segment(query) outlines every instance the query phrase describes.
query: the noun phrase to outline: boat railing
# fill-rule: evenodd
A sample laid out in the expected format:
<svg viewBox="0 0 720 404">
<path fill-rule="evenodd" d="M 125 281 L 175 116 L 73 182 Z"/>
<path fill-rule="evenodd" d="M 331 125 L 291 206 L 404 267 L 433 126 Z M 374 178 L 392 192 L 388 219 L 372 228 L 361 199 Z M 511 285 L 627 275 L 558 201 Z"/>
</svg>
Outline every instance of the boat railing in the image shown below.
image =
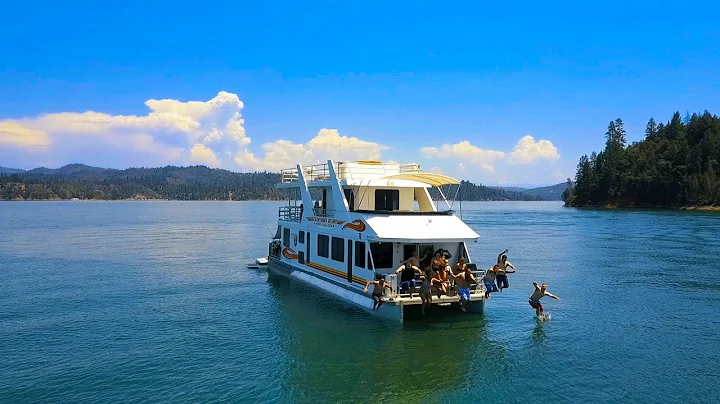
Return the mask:
<svg viewBox="0 0 720 404">
<path fill-rule="evenodd" d="M 279 214 L 278 219 L 281 220 L 295 222 L 300 222 L 301 220 L 303 206 L 281 206 L 278 212 Z"/>
<path fill-rule="evenodd" d="M 404 296 L 408 293 L 400 294 L 399 289 L 400 285 L 399 278 L 399 274 L 391 273 L 393 274 L 384 275 L 386 282 L 390 285 L 392 289 L 388 292 L 385 293 L 388 298 L 393 298 L 399 296 Z M 484 270 L 472 270 L 473 275 L 476 279 L 475 284 L 471 286 L 471 290 L 483 293 L 485 289 L 483 281 L 486 271 Z M 419 292 L 419 288 L 420 284 L 419 279 L 416 279 L 416 292 Z M 449 276 L 451 285 L 454 286 L 455 282 L 454 282 L 452 277 Z"/>
<path fill-rule="evenodd" d="M 313 210 L 314 216 L 321 217 L 334 217 L 336 211 L 334 210 L 327 209 L 320 207 L 316 207 L 318 208 L 313 208 Z"/>
<path fill-rule="evenodd" d="M 356 179 L 367 179 L 375 177 L 380 177 L 391 174 L 414 173 L 420 172 L 420 165 L 412 163 L 408 164 L 387 164 L 379 162 L 337 162 L 334 166 L 337 177 L 341 180 Z M 307 182 L 320 181 L 326 181 L 330 179 L 330 175 L 327 163 L 302 167 L 304 177 Z M 291 183 L 299 180 L 297 168 L 288 168 L 280 171 L 281 179 L 281 183 Z"/>
</svg>

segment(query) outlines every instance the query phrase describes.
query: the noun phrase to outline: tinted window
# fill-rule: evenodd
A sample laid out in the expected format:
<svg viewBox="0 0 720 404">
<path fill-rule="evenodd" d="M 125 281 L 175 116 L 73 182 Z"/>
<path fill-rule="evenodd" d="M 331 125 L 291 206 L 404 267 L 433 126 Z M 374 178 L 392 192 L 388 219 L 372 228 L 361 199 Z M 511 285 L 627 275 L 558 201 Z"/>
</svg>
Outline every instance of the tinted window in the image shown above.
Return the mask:
<svg viewBox="0 0 720 404">
<path fill-rule="evenodd" d="M 355 249 L 354 254 L 355 266 L 358 267 L 365 268 L 365 262 L 366 252 L 365 243 L 360 241 L 355 241 Z"/>
<path fill-rule="evenodd" d="M 317 254 L 322 257 L 327 258 L 329 257 L 329 237 L 326 235 L 318 235 L 318 239 Z"/>
<path fill-rule="evenodd" d="M 386 211 L 392 211 L 399 210 L 399 190 L 385 190 L 379 189 L 375 191 L 375 210 Z"/>
<path fill-rule="evenodd" d="M 380 269 L 389 268 L 393 267 L 393 243 L 371 243 L 370 246 L 372 257 L 376 268 Z"/>
<path fill-rule="evenodd" d="M 289 246 L 290 244 L 290 230 L 289 228 L 285 228 L 283 231 L 283 245 L 285 246 Z"/>
<path fill-rule="evenodd" d="M 335 237 L 332 237 L 332 259 L 339 262 L 344 262 L 344 239 Z"/>
<path fill-rule="evenodd" d="M 300 231 L 299 234 L 299 242 L 304 244 L 305 242 L 305 233 L 304 231 Z"/>
<path fill-rule="evenodd" d="M 345 197 L 348 202 L 350 212 L 355 210 L 355 200 L 354 193 L 352 189 L 344 189 L 344 191 Z"/>
</svg>

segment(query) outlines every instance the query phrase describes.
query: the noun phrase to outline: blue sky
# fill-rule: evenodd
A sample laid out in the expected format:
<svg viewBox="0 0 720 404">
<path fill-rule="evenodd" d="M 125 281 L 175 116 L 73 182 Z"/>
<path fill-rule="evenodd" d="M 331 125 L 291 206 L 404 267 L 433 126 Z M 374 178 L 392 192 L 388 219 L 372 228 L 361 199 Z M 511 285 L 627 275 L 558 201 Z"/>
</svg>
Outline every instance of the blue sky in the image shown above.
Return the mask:
<svg viewBox="0 0 720 404">
<path fill-rule="evenodd" d="M 111 167 L 205 164 L 241 171 L 267 169 L 334 158 L 372 158 L 421 163 L 424 168 L 489 184 L 551 184 L 573 175 L 578 156 L 602 148 L 607 122 L 620 116 L 626 123 L 629 141 L 640 140 L 649 116 L 664 122 L 676 111 L 720 111 L 720 5 L 711 2 L 559 4 L 523 3 L 358 2 L 351 5 L 326 2 L 70 2 L 15 2 L 4 5 L 0 25 L 0 166 L 30 168 L 41 165 L 56 167 L 72 162 Z"/>
</svg>

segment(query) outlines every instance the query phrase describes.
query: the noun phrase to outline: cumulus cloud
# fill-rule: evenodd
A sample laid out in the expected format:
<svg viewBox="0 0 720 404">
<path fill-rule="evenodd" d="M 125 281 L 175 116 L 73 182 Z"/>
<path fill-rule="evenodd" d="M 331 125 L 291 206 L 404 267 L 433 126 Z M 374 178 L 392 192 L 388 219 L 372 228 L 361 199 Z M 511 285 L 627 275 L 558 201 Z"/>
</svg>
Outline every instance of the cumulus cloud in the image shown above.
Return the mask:
<svg viewBox="0 0 720 404">
<path fill-rule="evenodd" d="M 170 161 L 186 162 L 197 161 L 217 165 L 222 164 L 217 155 L 223 151 L 230 151 L 232 155 L 250 143 L 250 138 L 246 137 L 241 111 L 244 105 L 235 94 L 222 91 L 208 101 L 182 101 L 170 99 L 152 99 L 145 102 L 150 111 L 145 115 L 112 115 L 94 111 L 50 113 L 31 118 L 0 121 L 0 143 L 28 152 L 37 151 L 51 152 L 59 158 L 73 159 L 73 151 L 105 149 L 112 150 L 116 153 L 142 153 L 155 155 L 163 163 Z"/>
<path fill-rule="evenodd" d="M 495 162 L 502 160 L 505 156 L 505 152 L 490 150 L 485 150 L 473 145 L 468 141 L 463 141 L 456 144 L 443 144 L 440 148 L 432 147 L 425 147 L 420 150 L 425 158 L 436 158 L 445 159 L 449 158 L 466 160 L 482 170 L 486 172 L 491 173 L 495 171 L 494 166 Z"/>
<path fill-rule="evenodd" d="M 217 167 L 219 164 L 219 160 L 213 151 L 209 148 L 202 144 L 195 144 L 190 151 L 190 159 L 195 162 L 200 163 L 212 167 Z"/>
<path fill-rule="evenodd" d="M 20 147 L 47 147 L 50 143 L 50 139 L 47 133 L 43 131 L 23 126 L 20 122 L 9 120 L 4 121 L 0 121 L 0 144 L 12 145 Z"/>
<path fill-rule="evenodd" d="M 264 156 L 258 157 L 247 149 L 243 150 L 236 155 L 234 161 L 238 166 L 248 170 L 262 170 L 275 171 L 285 168 L 293 167 L 297 164 L 310 165 L 324 162 L 330 158 L 337 161 L 348 160 L 380 160 L 381 151 L 387 147 L 377 143 L 364 141 L 354 137 L 341 136 L 336 129 L 321 129 L 317 135 L 305 144 L 297 144 L 287 140 L 279 140 L 274 142 L 266 143 L 261 146 L 264 152 Z"/>
<path fill-rule="evenodd" d="M 540 140 L 536 142 L 532 136 L 527 135 L 520 139 L 508 157 L 508 161 L 512 163 L 523 164 L 532 162 L 541 159 L 558 160 L 560 156 L 556 147 L 549 140 Z"/>
</svg>

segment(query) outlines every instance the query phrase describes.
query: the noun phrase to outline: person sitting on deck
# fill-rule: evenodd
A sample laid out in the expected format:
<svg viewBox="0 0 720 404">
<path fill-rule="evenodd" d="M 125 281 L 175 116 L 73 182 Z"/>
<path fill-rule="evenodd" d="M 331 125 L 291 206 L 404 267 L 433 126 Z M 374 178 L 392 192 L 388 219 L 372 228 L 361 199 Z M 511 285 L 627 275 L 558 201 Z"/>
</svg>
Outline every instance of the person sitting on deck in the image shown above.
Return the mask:
<svg viewBox="0 0 720 404">
<path fill-rule="evenodd" d="M 400 293 L 403 293 L 408 290 L 411 298 L 414 291 L 415 285 L 415 274 L 421 272 L 419 268 L 409 263 L 405 263 L 396 270 L 396 274 L 400 274 Z"/>
<path fill-rule="evenodd" d="M 529 303 L 536 311 L 536 316 L 540 318 L 543 314 L 544 309 L 540 301 L 541 297 L 548 296 L 559 301 L 560 298 L 546 291 L 547 286 L 544 282 L 540 287 L 536 282 L 533 282 L 535 289 L 533 293 L 529 299 Z"/>
<path fill-rule="evenodd" d="M 371 296 L 373 301 L 373 310 L 380 308 L 384 302 L 383 296 L 384 294 L 384 289 L 393 289 L 390 285 L 386 283 L 384 277 L 382 277 L 378 280 L 372 281 L 368 281 L 364 290 L 366 293 L 370 285 L 373 284 L 374 286 Z"/>
<path fill-rule="evenodd" d="M 453 275 L 458 287 L 458 291 L 460 299 L 460 307 L 463 312 L 467 312 L 467 306 L 470 300 L 470 288 L 472 284 L 476 282 L 476 279 L 472 273 L 471 269 L 469 267 L 465 266 L 462 272 L 458 273 L 457 275 Z"/>
<path fill-rule="evenodd" d="M 421 310 L 422 315 L 425 316 L 425 309 L 432 304 L 432 285 L 433 273 L 429 265 L 425 270 L 421 276 L 420 292 L 419 292 L 422 303 Z"/>
<path fill-rule="evenodd" d="M 507 273 L 511 273 L 516 271 L 516 267 L 508 261 L 506 253 L 508 253 L 508 249 L 505 249 L 502 253 L 498 255 L 498 260 L 496 266 L 497 271 L 496 280 L 497 286 L 500 293 L 505 288 L 509 288 L 509 282 L 507 277 Z M 506 272 L 507 267 L 510 267 L 514 270 L 511 272 Z"/>
<path fill-rule="evenodd" d="M 498 291 L 497 287 L 495 283 L 497 272 L 496 266 L 494 266 L 488 270 L 483 278 L 484 285 L 486 290 L 485 294 L 485 298 L 490 298 L 490 293 Z"/>
</svg>

